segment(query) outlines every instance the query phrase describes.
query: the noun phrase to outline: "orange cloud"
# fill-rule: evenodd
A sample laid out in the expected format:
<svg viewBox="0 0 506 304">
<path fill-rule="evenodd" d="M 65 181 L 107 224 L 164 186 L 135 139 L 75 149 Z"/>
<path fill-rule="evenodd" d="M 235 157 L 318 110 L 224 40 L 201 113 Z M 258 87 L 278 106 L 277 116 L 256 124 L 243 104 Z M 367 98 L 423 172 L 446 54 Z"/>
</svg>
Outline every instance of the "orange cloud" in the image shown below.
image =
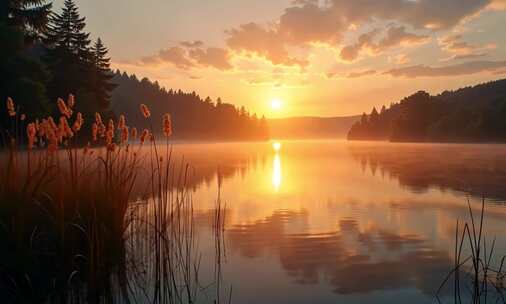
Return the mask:
<svg viewBox="0 0 506 304">
<path fill-rule="evenodd" d="M 229 36 L 226 42 L 229 47 L 234 50 L 261 56 L 278 65 L 294 65 L 305 66 L 309 63 L 305 60 L 290 57 L 282 37 L 277 29 L 265 28 L 258 24 L 254 23 L 242 24 L 238 29 L 233 29 L 226 32 Z"/>
<path fill-rule="evenodd" d="M 202 44 L 198 41 L 193 42 L 182 42 L 181 44 L 187 45 L 189 49 L 176 46 L 160 50 L 157 54 L 141 58 L 140 62 L 129 64 L 145 66 L 153 66 L 167 64 L 171 64 L 180 69 L 187 70 L 192 68 L 213 67 L 220 70 L 229 70 L 233 68 L 230 62 L 230 54 L 228 50 L 220 48 L 211 47 L 206 49 L 197 47 L 196 46 Z"/>
<path fill-rule="evenodd" d="M 212 48 L 203 49 L 199 48 L 190 50 L 189 53 L 190 58 L 194 59 L 199 65 L 206 67 L 213 67 L 220 70 L 229 70 L 233 68 L 230 62 L 230 55 L 227 49 L 219 48 L 212 47 Z"/>
<path fill-rule="evenodd" d="M 357 59 L 362 50 L 368 49 L 371 53 L 378 54 L 383 52 L 386 50 L 399 45 L 408 46 L 425 43 L 429 41 L 430 37 L 425 35 L 419 35 L 407 32 L 404 26 L 397 27 L 393 26 L 389 27 L 384 37 L 377 42 L 374 42 L 375 37 L 381 32 L 377 29 L 361 35 L 355 44 L 346 46 L 341 50 L 340 57 L 346 61 L 353 61 Z"/>
<path fill-rule="evenodd" d="M 486 51 L 497 48 L 495 44 L 491 44 L 480 46 L 474 45 L 464 41 L 462 35 L 458 34 L 443 37 L 438 40 L 441 49 L 449 53 L 454 54 L 449 58 L 443 60 L 448 60 L 455 59 L 453 60 L 467 59 L 481 57 L 488 55 Z"/>
<path fill-rule="evenodd" d="M 431 77 L 454 76 L 473 74 L 484 72 L 495 72 L 506 67 L 506 61 L 473 61 L 471 62 L 467 62 L 460 64 L 451 65 L 439 67 L 432 67 L 424 65 L 418 65 L 394 69 L 388 71 L 384 73 L 395 77 L 417 78 L 415 77 Z"/>
</svg>

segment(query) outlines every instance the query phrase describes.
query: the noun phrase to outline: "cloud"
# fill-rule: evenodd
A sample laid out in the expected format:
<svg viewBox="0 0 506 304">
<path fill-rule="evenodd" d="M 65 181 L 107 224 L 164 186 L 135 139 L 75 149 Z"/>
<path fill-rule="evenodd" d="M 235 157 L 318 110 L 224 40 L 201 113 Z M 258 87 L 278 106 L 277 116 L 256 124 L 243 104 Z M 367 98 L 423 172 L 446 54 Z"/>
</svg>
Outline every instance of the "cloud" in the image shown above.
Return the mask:
<svg viewBox="0 0 506 304">
<path fill-rule="evenodd" d="M 489 7 L 492 9 L 501 10 L 502 10 L 506 9 L 506 0 L 493 0 Z"/>
<path fill-rule="evenodd" d="M 265 28 L 255 22 L 241 25 L 238 29 L 233 29 L 226 32 L 229 36 L 226 42 L 228 47 L 234 50 L 248 53 L 252 53 L 266 58 L 274 64 L 307 66 L 307 61 L 290 57 L 287 50 L 284 42 L 277 28 Z"/>
<path fill-rule="evenodd" d="M 199 48 L 190 50 L 189 53 L 189 57 L 193 59 L 200 65 L 206 67 L 210 66 L 220 70 L 229 70 L 233 68 L 229 61 L 230 61 L 230 54 L 228 50 L 221 48 L 210 47 L 212 48 L 203 49 Z"/>
<path fill-rule="evenodd" d="M 340 57 L 346 61 L 355 61 L 363 50 L 367 50 L 371 53 L 375 54 L 379 54 L 390 48 L 397 46 L 409 46 L 426 43 L 430 40 L 430 37 L 425 35 L 419 35 L 406 32 L 406 28 L 403 26 L 390 26 L 383 37 L 376 42 L 374 41 L 381 31 L 376 29 L 364 34 L 360 35 L 357 42 L 354 44 L 346 46 L 341 50 Z"/>
<path fill-rule="evenodd" d="M 376 29 L 369 32 L 361 35 L 358 37 L 358 41 L 354 44 L 346 46 L 341 50 L 340 54 L 340 58 L 346 61 L 353 61 L 357 59 L 361 51 L 366 48 L 370 49 L 374 49 L 374 39 L 378 34 L 380 30 Z"/>
<path fill-rule="evenodd" d="M 164 49 L 160 50 L 158 57 L 160 61 L 164 62 L 168 62 L 173 64 L 177 67 L 181 69 L 188 69 L 194 66 L 193 62 L 187 57 L 187 53 L 183 48 L 179 47 L 170 47 L 172 48 Z"/>
<path fill-rule="evenodd" d="M 456 55 L 451 59 L 455 60 L 461 60 L 474 59 L 486 56 L 489 55 L 486 53 L 478 53 L 474 54 L 458 55 Z"/>
<path fill-rule="evenodd" d="M 180 69 L 187 70 L 194 68 L 213 67 L 220 70 L 228 70 L 233 68 L 230 62 L 230 54 L 228 50 L 220 48 L 211 47 L 206 49 L 194 47 L 188 50 L 179 46 L 175 46 L 160 50 L 157 54 L 141 58 L 140 62 L 132 64 L 147 66 L 153 66 L 167 64 L 171 64 Z M 192 42 L 191 45 L 200 45 L 200 43 Z"/>
<path fill-rule="evenodd" d="M 357 1 L 341 0 L 331 0 L 332 4 L 332 9 L 338 11 L 351 23 L 363 23 L 376 19 L 390 21 L 396 21 L 413 26 L 415 28 L 419 29 L 442 30 L 451 28 L 458 24 L 466 18 L 475 15 L 490 5 L 494 1 L 490 0 L 383 0 L 362 0 L 357 3 Z"/>
<path fill-rule="evenodd" d="M 424 65 L 418 65 L 394 69 L 388 71 L 383 73 L 396 77 L 404 77 L 408 78 L 425 77 L 459 76 L 464 75 L 474 74 L 482 72 L 495 72 L 506 67 L 506 61 L 472 61 L 466 63 L 437 67 L 432 67 Z"/>
<path fill-rule="evenodd" d="M 345 46 L 341 52 L 341 59 L 351 62 L 357 58 L 362 50 L 366 49 L 375 54 L 397 46 L 406 46 L 422 43 L 429 41 L 429 36 L 406 32 L 407 25 L 416 30 L 422 30 L 434 32 L 450 29 L 496 4 L 506 0 L 362 0 L 358 1 L 340 0 L 328 0 L 324 1 L 310 0 L 294 0 L 291 6 L 285 9 L 277 21 L 265 26 L 254 22 L 243 24 L 227 31 L 227 46 L 233 50 L 260 56 L 277 65 L 291 65 L 308 66 L 307 56 L 296 58 L 290 55 L 292 48 L 304 49 L 315 44 L 324 44 L 334 47 L 340 44 L 345 34 L 352 28 L 359 28 L 375 22 L 394 22 L 400 26 L 390 26 L 380 41 L 374 41 L 379 32 L 371 32 L 361 35 L 356 44 Z"/>
<path fill-rule="evenodd" d="M 388 61 L 394 63 L 398 65 L 402 65 L 407 64 L 412 60 L 405 54 L 399 54 L 397 55 L 388 57 Z"/>
<path fill-rule="evenodd" d="M 356 72 L 352 72 L 347 75 L 348 78 L 358 78 L 366 76 L 368 76 L 376 74 L 376 71 L 374 70 L 366 70 L 364 71 Z"/>
<path fill-rule="evenodd" d="M 187 57 L 185 48 L 177 47 L 172 47 L 165 49 L 161 49 L 157 54 L 149 56 L 142 57 L 140 61 L 137 65 L 159 65 L 167 63 L 170 63 L 177 67 L 181 69 L 187 70 L 194 66 L 194 64 Z"/>
<path fill-rule="evenodd" d="M 286 42 L 299 45 L 314 42 L 321 42 L 331 44 L 341 41 L 344 32 L 348 26 L 344 21 L 337 11 L 324 8 L 320 8 L 317 4 L 307 2 L 302 6 L 295 6 L 286 9 L 284 13 L 280 18 L 279 25 L 279 33 Z"/>
<path fill-rule="evenodd" d="M 196 41 L 184 41 L 180 42 L 180 45 L 187 48 L 196 48 L 201 47 L 205 44 L 203 42 L 199 40 L 194 40 Z"/>
<path fill-rule="evenodd" d="M 463 38 L 461 34 L 457 34 L 443 37 L 437 40 L 441 48 L 441 49 L 453 55 L 448 58 L 443 59 L 443 61 L 452 60 L 457 60 L 474 58 L 486 56 L 488 50 L 495 49 L 497 45 L 493 44 L 489 44 L 481 46 L 474 45 L 469 43 L 462 40 Z"/>
</svg>

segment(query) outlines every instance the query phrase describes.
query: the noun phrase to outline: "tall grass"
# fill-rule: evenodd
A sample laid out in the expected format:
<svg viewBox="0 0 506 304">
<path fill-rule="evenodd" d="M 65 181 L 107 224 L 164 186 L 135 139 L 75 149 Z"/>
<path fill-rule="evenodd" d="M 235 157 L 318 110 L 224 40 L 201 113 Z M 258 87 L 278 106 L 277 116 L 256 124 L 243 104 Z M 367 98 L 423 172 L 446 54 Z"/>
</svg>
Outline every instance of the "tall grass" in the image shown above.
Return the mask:
<svg viewBox="0 0 506 304">
<path fill-rule="evenodd" d="M 449 287 L 453 289 L 453 303 L 472 303 L 474 304 L 492 302 L 493 303 L 506 303 L 504 279 L 506 274 L 504 264 L 506 256 L 502 256 L 497 260 L 495 256 L 495 238 L 487 242 L 484 225 L 485 215 L 485 199 L 482 199 L 479 218 L 475 218 L 470 202 L 468 199 L 469 221 L 462 224 L 457 220 L 455 234 L 454 261 L 454 266 L 442 283 L 436 295 L 436 299 L 441 303 L 441 299 L 440 295 L 443 289 Z M 447 285 L 453 281 L 453 286 Z"/>
<path fill-rule="evenodd" d="M 19 125 L 23 126 L 25 121 L 10 98 L 6 104 L 12 127 L 3 129 L 2 133 L 6 147 L 0 158 L 0 240 L 2 244 L 0 251 L 0 295 L 9 303 L 129 303 L 133 302 L 154 303 L 195 303 L 201 289 L 198 277 L 200 259 L 195 232 L 193 199 L 186 187 L 190 172 L 189 166 L 183 162 L 176 168 L 169 139 L 172 133 L 170 117 L 167 113 L 160 125 L 164 135 L 158 142 L 148 108 L 142 104 L 141 111 L 150 127 L 143 130 L 137 140 L 137 129 L 127 127 L 124 116 L 115 121 L 103 122 L 100 114 L 96 114 L 89 136 L 80 133 L 84 125 L 83 114 L 73 112 L 75 99 L 71 95 L 66 102 L 60 99 L 57 104 L 61 115 L 57 125 L 51 117 L 26 123 L 26 135 L 20 136 Z M 78 137 L 91 138 L 86 147 L 80 146 Z M 140 197 L 134 196 L 134 188 L 146 189 Z M 140 172 L 145 170 L 150 178 L 140 179 Z"/>
</svg>

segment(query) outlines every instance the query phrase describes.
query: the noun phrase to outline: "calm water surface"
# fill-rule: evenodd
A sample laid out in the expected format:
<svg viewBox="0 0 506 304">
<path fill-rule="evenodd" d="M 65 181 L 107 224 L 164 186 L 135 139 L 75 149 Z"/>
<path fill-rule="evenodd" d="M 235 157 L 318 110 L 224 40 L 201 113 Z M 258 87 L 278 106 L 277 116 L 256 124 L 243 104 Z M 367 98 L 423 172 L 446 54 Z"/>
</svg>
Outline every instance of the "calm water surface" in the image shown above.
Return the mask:
<svg viewBox="0 0 506 304">
<path fill-rule="evenodd" d="M 226 207 L 222 277 L 227 294 L 232 285 L 232 303 L 408 303 L 433 303 L 436 290 L 452 265 L 456 220 L 468 220 L 467 198 L 478 213 L 482 196 L 486 197 L 486 234 L 497 237 L 496 253 L 506 254 L 506 145 L 350 143 L 343 141 L 291 141 L 275 143 L 256 143 L 175 145 L 174 150 L 192 164 L 194 173 L 189 185 L 193 188 L 199 229 L 199 241 L 203 256 L 202 279 L 211 278 L 214 265 L 210 262 L 215 253 L 211 219 L 218 194 L 218 175 L 222 181 L 221 198 Z"/>
</svg>

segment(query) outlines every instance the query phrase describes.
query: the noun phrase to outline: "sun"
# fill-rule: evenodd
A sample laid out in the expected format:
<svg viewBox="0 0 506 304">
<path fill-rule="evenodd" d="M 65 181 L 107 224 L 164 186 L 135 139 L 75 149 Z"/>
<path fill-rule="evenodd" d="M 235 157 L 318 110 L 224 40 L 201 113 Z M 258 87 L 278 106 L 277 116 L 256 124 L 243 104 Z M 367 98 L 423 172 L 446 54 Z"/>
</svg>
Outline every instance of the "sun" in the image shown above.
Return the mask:
<svg viewBox="0 0 506 304">
<path fill-rule="evenodd" d="M 271 99 L 271 108 L 274 110 L 280 110 L 282 108 L 282 104 L 283 105 L 281 100 L 277 99 L 273 99 L 272 101 Z"/>
</svg>

